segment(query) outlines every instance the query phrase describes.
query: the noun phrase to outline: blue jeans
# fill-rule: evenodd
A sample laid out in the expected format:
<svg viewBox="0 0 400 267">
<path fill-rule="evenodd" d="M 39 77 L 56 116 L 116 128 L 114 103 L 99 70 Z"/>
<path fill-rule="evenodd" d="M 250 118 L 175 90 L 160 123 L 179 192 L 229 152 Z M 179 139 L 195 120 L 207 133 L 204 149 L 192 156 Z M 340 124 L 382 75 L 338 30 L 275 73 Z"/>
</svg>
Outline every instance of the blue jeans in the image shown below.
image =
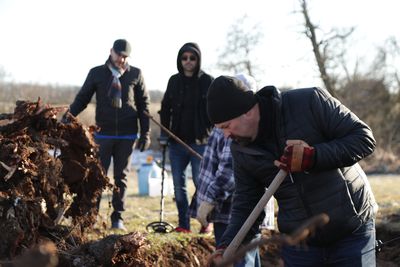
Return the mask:
<svg viewBox="0 0 400 267">
<path fill-rule="evenodd" d="M 375 251 L 375 224 L 374 220 L 370 220 L 356 230 L 348 236 L 328 247 L 313 247 L 309 246 L 304 248 L 293 246 L 284 246 L 282 250 L 282 255 L 286 267 L 298 266 L 317 267 L 325 266 L 350 267 L 372 267 L 376 266 Z"/>
<path fill-rule="evenodd" d="M 186 177 L 185 171 L 189 163 L 191 164 L 193 181 L 196 187 L 197 178 L 199 173 L 200 163 L 201 160 L 196 156 L 191 153 L 187 148 L 180 144 L 175 142 L 171 142 L 169 146 L 169 155 L 171 166 L 171 170 L 173 178 L 174 189 L 175 199 L 178 211 L 179 227 L 181 227 L 190 230 L 190 218 L 188 212 L 188 208 L 189 206 L 187 190 Z M 189 144 L 190 147 L 199 154 L 202 155 L 206 146 L 204 145 Z"/>
<path fill-rule="evenodd" d="M 239 262 L 234 264 L 234 267 L 260 267 L 260 260 L 259 249 L 257 248 L 247 252 L 244 258 Z M 220 244 L 222 236 L 226 229 L 228 225 L 228 224 L 216 222 L 213 224 L 216 246 L 217 248 Z"/>
<path fill-rule="evenodd" d="M 221 239 L 228 225 L 228 224 L 216 222 L 214 222 L 213 225 L 214 234 L 215 238 L 216 247 L 219 247 L 221 242 Z"/>
</svg>

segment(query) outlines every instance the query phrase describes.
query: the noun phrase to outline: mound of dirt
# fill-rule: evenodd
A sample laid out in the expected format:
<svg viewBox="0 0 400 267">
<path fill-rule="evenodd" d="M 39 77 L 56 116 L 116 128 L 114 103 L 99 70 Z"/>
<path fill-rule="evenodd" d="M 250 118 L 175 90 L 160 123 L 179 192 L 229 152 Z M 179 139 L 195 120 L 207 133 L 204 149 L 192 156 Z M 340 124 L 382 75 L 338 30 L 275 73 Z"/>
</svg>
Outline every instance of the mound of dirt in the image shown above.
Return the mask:
<svg viewBox="0 0 400 267">
<path fill-rule="evenodd" d="M 0 231 L 2 235 L 0 242 L 0 258 L 13 258 L 25 249 L 39 243 L 42 237 L 55 230 L 62 217 L 70 218 L 74 227 L 82 232 L 95 223 L 97 214 L 97 200 L 110 181 L 105 175 L 97 156 L 97 147 L 91 133 L 86 129 L 73 117 L 68 118 L 70 122 L 66 124 L 57 121 L 57 114 L 61 109 L 42 105 L 40 101 L 36 102 L 17 101 L 14 114 L 1 114 L 0 133 Z M 70 229 L 67 234 L 71 233 Z"/>
</svg>

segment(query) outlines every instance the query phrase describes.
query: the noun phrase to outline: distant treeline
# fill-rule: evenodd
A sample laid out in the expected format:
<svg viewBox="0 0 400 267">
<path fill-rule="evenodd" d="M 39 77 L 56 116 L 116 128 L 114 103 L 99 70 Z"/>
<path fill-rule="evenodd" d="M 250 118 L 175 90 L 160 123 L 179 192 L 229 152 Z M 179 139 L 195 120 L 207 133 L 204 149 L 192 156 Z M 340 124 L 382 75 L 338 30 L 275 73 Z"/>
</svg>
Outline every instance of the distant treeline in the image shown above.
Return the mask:
<svg viewBox="0 0 400 267">
<path fill-rule="evenodd" d="M 377 141 L 378 147 L 374 154 L 364 164 L 366 169 L 371 171 L 386 172 L 400 172 L 399 160 L 400 146 L 400 97 L 399 90 L 390 90 L 383 80 L 371 79 L 355 79 L 346 83 L 336 91 L 338 99 L 353 111 L 359 117 L 371 126 Z M 62 86 L 29 84 L 5 83 L 0 82 L 0 113 L 12 113 L 17 100 L 22 100 L 37 101 L 39 97 L 43 103 L 47 103 L 54 106 L 63 105 L 69 105 L 72 101 L 80 88 L 75 86 Z M 160 119 L 157 113 L 160 107 L 160 103 L 164 92 L 158 91 L 149 91 L 151 101 L 150 112 L 156 120 Z M 79 119 L 86 125 L 94 124 L 94 117 L 95 97 L 93 97 L 92 102 L 85 111 L 80 114 Z M 159 127 L 152 122 L 151 124 L 152 130 L 152 149 L 158 149 L 157 138 L 159 135 Z"/>
<path fill-rule="evenodd" d="M 18 100 L 23 100 L 36 101 L 39 97 L 44 103 L 48 103 L 54 105 L 67 104 L 71 104 L 80 87 L 76 86 L 47 85 L 23 83 L 8 83 L 0 82 L 0 101 L 3 102 L 14 103 Z M 159 103 L 161 100 L 164 92 L 158 91 L 149 91 L 151 102 Z M 0 107 L 0 112 L 4 112 L 3 107 Z M 93 96 L 92 102 L 94 103 L 95 99 Z"/>
</svg>

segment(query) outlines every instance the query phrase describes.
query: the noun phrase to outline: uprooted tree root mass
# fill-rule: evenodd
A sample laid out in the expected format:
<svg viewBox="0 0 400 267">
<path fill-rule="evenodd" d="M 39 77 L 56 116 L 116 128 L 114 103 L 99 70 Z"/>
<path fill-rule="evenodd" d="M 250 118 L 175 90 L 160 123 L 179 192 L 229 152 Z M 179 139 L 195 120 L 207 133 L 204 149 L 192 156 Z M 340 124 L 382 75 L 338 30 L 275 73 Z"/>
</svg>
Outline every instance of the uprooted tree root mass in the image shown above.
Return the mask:
<svg viewBox="0 0 400 267">
<path fill-rule="evenodd" d="M 60 123 L 57 119 L 57 113 L 64 109 L 51 107 L 41 104 L 40 100 L 36 102 L 17 101 L 14 114 L 1 114 L 0 139 L 0 231 L 2 235 L 0 242 L 0 257 L 10 259 L 21 253 L 25 249 L 39 243 L 44 237 L 62 240 L 74 238 L 78 243 L 83 237 L 84 228 L 91 227 L 96 221 L 97 212 L 97 200 L 105 188 L 110 185 L 97 157 L 97 147 L 91 133 L 86 129 L 75 119 L 71 117 L 69 124 Z M 58 224 L 62 217 L 69 218 L 74 226 L 68 230 Z"/>
</svg>

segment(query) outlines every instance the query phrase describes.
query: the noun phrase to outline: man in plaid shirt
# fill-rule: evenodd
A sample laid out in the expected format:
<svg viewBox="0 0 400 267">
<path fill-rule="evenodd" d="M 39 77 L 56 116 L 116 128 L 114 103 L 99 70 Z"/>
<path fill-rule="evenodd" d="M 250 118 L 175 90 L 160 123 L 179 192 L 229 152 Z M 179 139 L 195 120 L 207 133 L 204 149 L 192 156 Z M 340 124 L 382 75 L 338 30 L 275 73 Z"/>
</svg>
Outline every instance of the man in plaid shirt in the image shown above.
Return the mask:
<svg viewBox="0 0 400 267">
<path fill-rule="evenodd" d="M 229 221 L 233 191 L 235 186 L 233 175 L 232 160 L 230 149 L 231 139 L 224 137 L 222 130 L 215 128 L 212 131 L 207 144 L 200 167 L 200 171 L 198 179 L 198 187 L 196 192 L 197 198 L 193 200 L 197 205 L 191 205 L 190 214 L 192 218 L 198 218 L 203 227 L 207 227 L 209 222 L 213 222 L 215 237 L 217 246 L 222 235 Z"/>
</svg>

